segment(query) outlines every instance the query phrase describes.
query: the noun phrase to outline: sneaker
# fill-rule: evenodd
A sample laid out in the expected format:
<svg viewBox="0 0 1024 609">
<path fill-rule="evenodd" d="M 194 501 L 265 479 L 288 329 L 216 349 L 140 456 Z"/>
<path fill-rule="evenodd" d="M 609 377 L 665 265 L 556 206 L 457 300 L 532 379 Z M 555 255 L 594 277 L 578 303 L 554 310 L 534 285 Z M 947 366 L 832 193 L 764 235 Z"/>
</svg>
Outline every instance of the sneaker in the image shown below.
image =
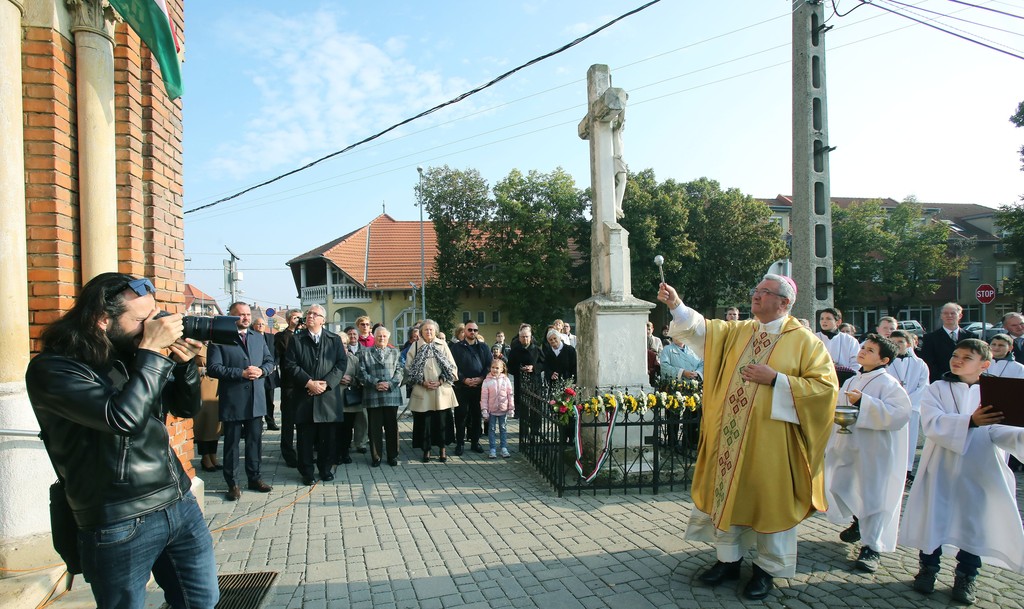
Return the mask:
<svg viewBox="0 0 1024 609">
<path fill-rule="evenodd" d="M 494 450 L 490 450 L 489 453 L 488 458 L 491 459 L 496 459 L 497 457 L 496 451 Z"/>
<path fill-rule="evenodd" d="M 952 592 L 952 599 L 957 602 L 970 605 L 975 603 L 976 599 L 975 593 L 976 591 L 976 576 L 968 576 L 957 569 L 955 576 Z"/>
<path fill-rule="evenodd" d="M 938 566 L 930 566 L 921 564 L 920 569 L 915 577 L 912 585 L 915 590 L 923 594 L 931 594 L 934 590 L 935 583 L 939 568 Z"/>
<path fill-rule="evenodd" d="M 857 543 L 861 538 L 859 527 L 859 522 L 855 519 L 850 526 L 839 534 L 839 538 L 843 541 L 849 543 Z"/>
<path fill-rule="evenodd" d="M 855 566 L 861 570 L 870 573 L 874 573 L 879 568 L 880 554 L 869 547 L 865 545 L 861 549 L 859 556 L 855 562 Z"/>
<path fill-rule="evenodd" d="M 501 451 L 501 456 L 504 458 L 510 458 L 511 454 L 509 452 L 507 448 L 502 448 Z"/>
</svg>

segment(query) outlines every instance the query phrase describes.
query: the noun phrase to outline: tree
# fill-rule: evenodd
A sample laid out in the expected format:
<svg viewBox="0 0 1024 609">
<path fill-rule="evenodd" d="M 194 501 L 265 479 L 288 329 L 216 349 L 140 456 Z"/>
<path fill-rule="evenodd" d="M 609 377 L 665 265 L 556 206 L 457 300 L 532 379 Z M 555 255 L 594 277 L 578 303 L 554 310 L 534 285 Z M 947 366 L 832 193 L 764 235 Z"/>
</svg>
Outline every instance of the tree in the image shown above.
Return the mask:
<svg viewBox="0 0 1024 609">
<path fill-rule="evenodd" d="M 749 302 L 749 291 L 760 279 L 774 261 L 784 258 L 788 255 L 779 224 L 772 221 L 769 206 L 733 188 L 723 191 L 717 181 L 702 178 L 682 185 L 685 192 L 688 211 L 687 236 L 696 246 L 681 270 L 680 280 L 675 284 L 690 306 L 711 316 L 719 302 Z"/>
<path fill-rule="evenodd" d="M 512 319 L 542 326 L 565 314 L 570 290 L 585 286 L 589 268 L 583 260 L 589 257 L 589 230 L 583 216 L 587 201 L 584 195 L 575 185 L 573 178 L 560 167 L 548 174 L 531 171 L 527 175 L 515 169 L 494 187 L 495 211 L 486 228 L 484 256 L 489 274 L 486 283 L 492 287 L 503 309 Z"/>
<path fill-rule="evenodd" d="M 637 174 L 629 174 L 622 205 L 624 216 L 619 222 L 629 233 L 631 272 L 631 291 L 635 297 L 656 302 L 660 279 L 659 271 L 653 262 L 655 256 L 662 255 L 665 259 L 663 267 L 667 282 L 673 285 L 681 278 L 683 269 L 687 260 L 692 260 L 695 254 L 695 246 L 687 237 L 687 218 L 686 193 L 683 186 L 671 180 L 658 185 L 653 169 L 646 169 Z"/>
<path fill-rule="evenodd" d="M 897 315 L 905 306 L 937 291 L 941 281 L 958 273 L 966 266 L 967 254 L 973 247 L 973 241 L 967 240 L 953 250 L 950 246 L 950 229 L 944 223 L 923 217 L 921 206 L 912 197 L 887 212 L 878 201 L 870 201 L 837 211 L 833 216 L 833 257 L 837 300 L 844 306 L 860 304 L 883 297 L 889 315 Z"/>
<path fill-rule="evenodd" d="M 1010 121 L 1017 127 L 1024 127 L 1024 100 L 1018 106 L 1017 111 L 1010 117 Z M 1022 146 L 1019 152 L 1021 157 L 1022 167 L 1022 171 L 1024 171 L 1024 146 Z"/>
<path fill-rule="evenodd" d="M 482 272 L 480 228 L 494 213 L 494 202 L 489 198 L 489 186 L 476 169 L 458 170 L 446 166 L 433 167 L 424 172 L 422 181 L 417 187 L 417 196 L 433 223 L 437 238 L 437 253 L 434 276 L 427 281 L 427 301 L 430 316 L 439 324 L 442 330 L 453 327 L 462 290 L 481 287 L 480 278 Z"/>
<path fill-rule="evenodd" d="M 1024 199 L 1014 204 L 1001 206 L 994 216 L 999 229 L 1003 231 L 1002 244 L 1009 255 L 1017 261 L 1017 275 L 1010 278 L 997 278 L 1004 279 L 1003 293 L 1016 295 L 1018 302 L 1024 295 L 1024 277 L 1021 273 L 1021 269 L 1024 269 Z"/>
</svg>

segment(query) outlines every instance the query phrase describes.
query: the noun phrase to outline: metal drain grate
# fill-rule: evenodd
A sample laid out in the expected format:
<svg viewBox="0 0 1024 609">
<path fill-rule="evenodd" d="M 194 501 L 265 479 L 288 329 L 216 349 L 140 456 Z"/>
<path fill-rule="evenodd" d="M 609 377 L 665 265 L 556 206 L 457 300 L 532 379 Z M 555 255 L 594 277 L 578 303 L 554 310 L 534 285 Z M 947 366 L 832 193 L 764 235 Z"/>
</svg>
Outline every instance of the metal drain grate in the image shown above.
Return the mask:
<svg viewBox="0 0 1024 609">
<path fill-rule="evenodd" d="M 258 609 L 278 574 L 277 572 L 259 572 L 261 573 L 226 574 L 218 575 L 218 581 L 220 593 L 220 599 L 215 609 Z"/>
</svg>

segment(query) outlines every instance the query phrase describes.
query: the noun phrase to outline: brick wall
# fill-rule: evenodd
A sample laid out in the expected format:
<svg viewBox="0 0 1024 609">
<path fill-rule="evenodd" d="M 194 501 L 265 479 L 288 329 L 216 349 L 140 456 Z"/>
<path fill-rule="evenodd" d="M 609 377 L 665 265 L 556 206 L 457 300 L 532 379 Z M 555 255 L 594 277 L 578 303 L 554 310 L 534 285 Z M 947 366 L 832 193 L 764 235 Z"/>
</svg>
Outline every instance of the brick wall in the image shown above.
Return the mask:
<svg viewBox="0 0 1024 609">
<path fill-rule="evenodd" d="M 119 271 L 153 279 L 161 306 L 172 312 L 184 312 L 184 252 L 182 136 L 181 102 L 167 100 L 157 62 L 132 30 L 123 22 L 115 28 L 114 67 L 118 247 Z M 26 163 L 30 329 L 34 351 L 38 350 L 37 339 L 43 328 L 71 306 L 81 285 L 77 164 L 77 127 L 75 111 L 74 42 L 58 31 L 47 28 L 25 28 L 23 63 Z M 171 418 L 167 422 L 172 445 L 188 472 L 192 474 L 193 437 L 192 421 Z M 169 0 L 168 7 L 180 33 L 183 29 L 183 0 Z"/>
</svg>

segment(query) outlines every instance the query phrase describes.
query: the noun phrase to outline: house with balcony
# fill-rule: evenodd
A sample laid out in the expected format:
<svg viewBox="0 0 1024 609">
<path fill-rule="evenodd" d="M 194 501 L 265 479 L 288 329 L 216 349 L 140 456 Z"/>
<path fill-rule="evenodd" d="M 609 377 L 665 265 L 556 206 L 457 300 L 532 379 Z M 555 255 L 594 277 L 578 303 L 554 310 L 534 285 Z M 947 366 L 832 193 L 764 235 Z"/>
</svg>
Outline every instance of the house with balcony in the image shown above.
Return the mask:
<svg viewBox="0 0 1024 609">
<path fill-rule="evenodd" d="M 185 302 L 185 315 L 196 316 L 210 316 L 223 315 L 222 311 L 219 305 L 213 297 L 205 293 L 192 284 L 186 283 L 183 291 Z"/>
<path fill-rule="evenodd" d="M 1002 243 L 1003 231 L 995 222 L 995 209 L 976 204 L 962 203 L 921 203 L 924 221 L 942 223 L 950 228 L 949 245 L 951 253 L 961 249 L 973 239 L 974 245 L 968 252 L 969 259 L 967 267 L 957 276 L 938 279 L 939 286 L 934 294 L 898 312 L 897 318 L 918 320 L 929 330 L 941 325 L 939 314 L 942 305 L 948 302 L 957 302 L 964 307 L 963 322 L 976 321 L 998 322 L 1005 313 L 1022 310 L 1015 296 L 1004 291 L 1004 284 L 1018 273 L 1016 261 L 1009 255 Z M 835 303 L 844 313 L 844 319 L 854 324 L 861 330 L 874 329 L 878 319 L 886 314 L 884 298 L 880 297 L 877 302 L 858 307 L 844 307 L 844 303 Z M 785 235 L 790 234 L 790 214 L 792 207 L 792 196 L 779 195 L 772 199 L 760 199 L 771 207 L 773 220 L 779 222 Z M 891 198 L 865 198 L 833 197 L 832 202 L 843 208 L 873 200 L 879 200 L 883 209 L 892 209 L 901 203 Z M 997 296 L 995 301 L 984 308 L 984 321 L 982 317 L 982 307 L 975 297 L 976 288 L 983 283 L 996 287 Z"/>
</svg>

